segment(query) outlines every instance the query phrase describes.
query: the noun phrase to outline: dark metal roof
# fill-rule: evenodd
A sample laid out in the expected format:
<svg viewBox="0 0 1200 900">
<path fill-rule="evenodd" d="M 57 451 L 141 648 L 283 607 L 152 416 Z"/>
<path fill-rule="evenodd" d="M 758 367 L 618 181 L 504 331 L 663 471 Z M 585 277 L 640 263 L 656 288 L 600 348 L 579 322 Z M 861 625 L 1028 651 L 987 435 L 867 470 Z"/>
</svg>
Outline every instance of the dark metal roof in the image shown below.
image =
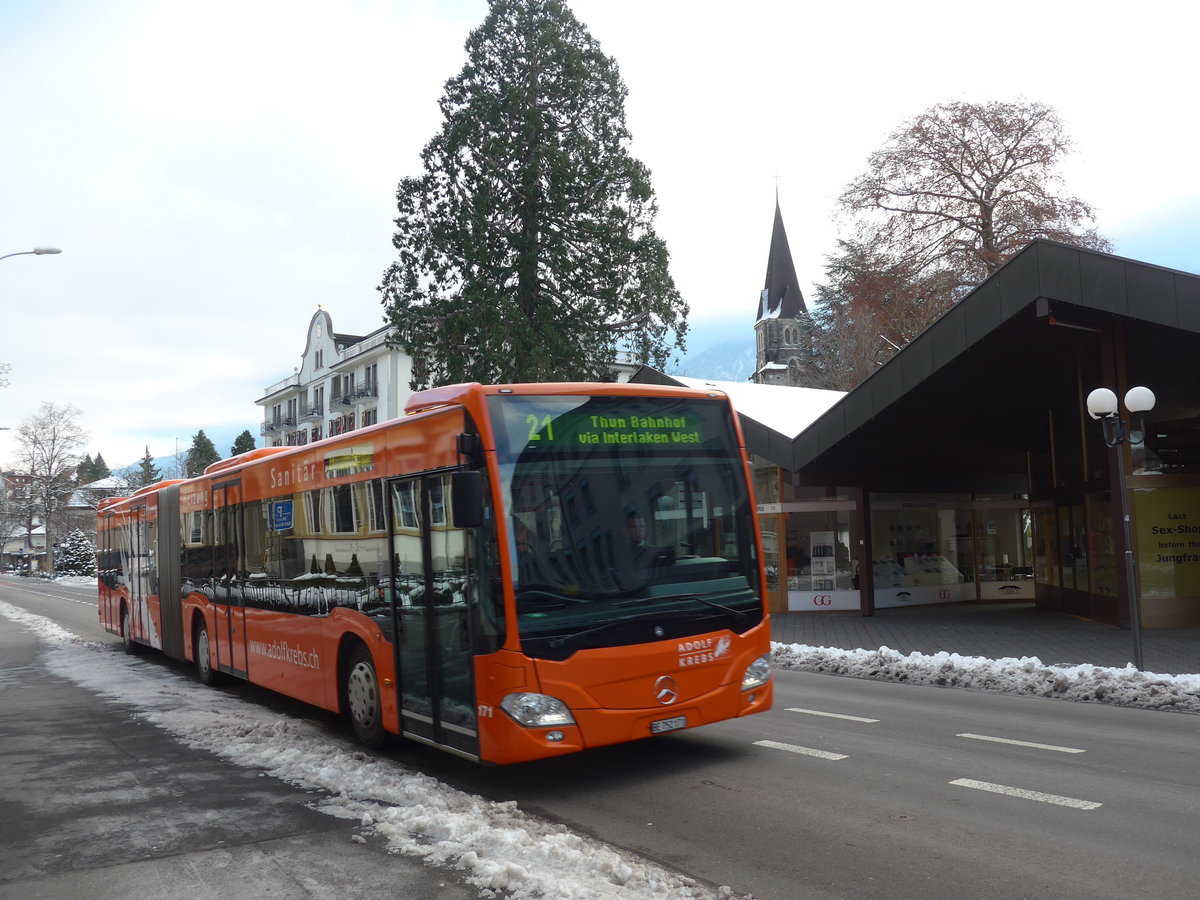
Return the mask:
<svg viewBox="0 0 1200 900">
<path fill-rule="evenodd" d="M 759 300 L 757 322 L 767 318 L 795 319 L 807 309 L 800 289 L 782 218 L 780 207 L 777 199 L 764 287 Z"/>
<path fill-rule="evenodd" d="M 1120 317 L 1132 342 L 1152 350 L 1142 353 L 1137 377 L 1150 384 L 1176 378 L 1183 362 L 1195 369 L 1200 353 L 1200 277 L 1049 241 L 1034 241 L 934 323 L 790 443 L 790 459 L 781 460 L 778 443 L 747 431 L 747 440 L 806 484 L 858 484 L 877 490 L 1026 490 L 1027 452 L 1047 426 L 1048 410 L 1067 391 L 1075 411 L 1080 388 L 1077 359 L 1098 357 L 1102 334 Z M 1200 416 L 1200 408 L 1180 413 Z"/>
</svg>

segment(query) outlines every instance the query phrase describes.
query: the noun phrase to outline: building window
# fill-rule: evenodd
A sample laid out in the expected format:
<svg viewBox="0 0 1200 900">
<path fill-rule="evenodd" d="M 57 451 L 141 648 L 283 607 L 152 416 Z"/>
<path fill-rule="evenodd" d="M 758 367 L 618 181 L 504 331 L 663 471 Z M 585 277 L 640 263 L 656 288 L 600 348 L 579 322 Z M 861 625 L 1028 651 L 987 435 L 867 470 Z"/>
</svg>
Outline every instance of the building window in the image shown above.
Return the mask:
<svg viewBox="0 0 1200 900">
<path fill-rule="evenodd" d="M 384 503 L 384 491 L 382 479 L 375 479 L 367 483 L 367 495 L 369 512 L 370 530 L 377 532 L 386 531 L 386 509 Z"/>
<path fill-rule="evenodd" d="M 344 534 L 358 532 L 358 512 L 354 484 L 343 484 L 328 489 L 331 493 L 331 502 L 328 506 L 331 518 L 331 532 Z"/>
<path fill-rule="evenodd" d="M 304 497 L 305 504 L 306 522 L 310 534 L 321 534 L 321 492 L 319 489 L 305 492 Z"/>
<path fill-rule="evenodd" d="M 370 409 L 372 410 L 367 410 L 362 413 L 362 426 L 364 427 L 378 423 L 378 414 L 377 409 Z"/>
</svg>

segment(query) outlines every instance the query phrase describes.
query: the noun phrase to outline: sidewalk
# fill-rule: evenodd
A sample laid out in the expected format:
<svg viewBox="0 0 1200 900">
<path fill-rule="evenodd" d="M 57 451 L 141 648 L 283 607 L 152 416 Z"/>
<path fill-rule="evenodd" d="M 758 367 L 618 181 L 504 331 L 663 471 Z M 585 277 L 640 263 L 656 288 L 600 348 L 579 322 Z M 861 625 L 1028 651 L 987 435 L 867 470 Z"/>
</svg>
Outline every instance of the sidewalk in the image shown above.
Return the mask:
<svg viewBox="0 0 1200 900">
<path fill-rule="evenodd" d="M 772 637 L 775 642 L 845 649 L 877 649 L 883 646 L 907 655 L 915 651 L 926 655 L 942 651 L 993 659 L 1008 657 L 1037 657 L 1046 665 L 1091 663 L 1100 666 L 1123 667 L 1134 659 L 1131 631 L 1049 610 L 1036 609 L 1032 603 L 998 603 L 880 609 L 872 618 L 849 612 L 772 614 Z M 1200 674 L 1200 627 L 1141 630 L 1145 671 L 1163 674 Z"/>
</svg>

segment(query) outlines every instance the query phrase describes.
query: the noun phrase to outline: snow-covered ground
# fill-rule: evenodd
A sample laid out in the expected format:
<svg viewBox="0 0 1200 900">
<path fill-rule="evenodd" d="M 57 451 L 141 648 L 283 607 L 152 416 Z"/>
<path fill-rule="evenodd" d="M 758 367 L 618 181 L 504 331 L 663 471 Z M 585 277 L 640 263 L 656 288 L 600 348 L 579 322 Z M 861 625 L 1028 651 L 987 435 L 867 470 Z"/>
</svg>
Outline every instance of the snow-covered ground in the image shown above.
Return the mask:
<svg viewBox="0 0 1200 900">
<path fill-rule="evenodd" d="M 1131 665 L 1121 668 L 1089 665 L 1046 665 L 1035 657 L 990 659 L 945 652 L 927 655 L 916 652 L 905 655 L 888 648 L 848 650 L 804 645 L 774 643 L 773 658 L 777 668 L 926 685 L 954 687 L 1078 701 L 1101 702 L 1116 705 L 1200 713 L 1200 674 L 1172 675 L 1139 671 Z"/>
<path fill-rule="evenodd" d="M 185 679 L 164 676 L 162 666 L 117 652 L 113 645 L 79 637 L 45 618 L 0 601 L 0 616 L 34 632 L 46 645 L 45 659 L 51 671 L 113 701 L 138 709 L 144 718 L 191 746 L 323 795 L 314 807 L 328 814 L 357 821 L 354 840 L 383 839 L 389 849 L 430 863 L 456 868 L 487 897 L 581 900 L 726 900 L 735 896 L 729 888 L 713 889 L 596 840 L 525 813 L 512 802 L 493 802 L 458 790 L 387 757 L 369 754 L 309 723 L 271 711 Z"/>
<path fill-rule="evenodd" d="M 734 896 L 727 887 L 714 890 L 602 843 L 524 813 L 513 804 L 488 801 L 457 790 L 391 759 L 365 753 L 305 722 L 266 710 L 187 680 L 164 677 L 162 667 L 115 652 L 112 645 L 80 638 L 46 619 L 0 601 L 0 615 L 34 632 L 46 645 L 46 659 L 51 670 L 113 701 L 139 708 L 145 718 L 192 746 L 324 795 L 316 807 L 329 814 L 357 821 L 354 840 L 382 839 L 391 851 L 458 869 L 488 897 L 596 900 L 717 900 Z M 887 648 L 850 650 L 777 643 L 773 645 L 776 668 L 1150 708 L 1200 712 L 1200 675 L 1163 675 L 1089 665 L 1049 666 L 1034 658 L 992 660 L 949 653 L 903 655 Z"/>
</svg>

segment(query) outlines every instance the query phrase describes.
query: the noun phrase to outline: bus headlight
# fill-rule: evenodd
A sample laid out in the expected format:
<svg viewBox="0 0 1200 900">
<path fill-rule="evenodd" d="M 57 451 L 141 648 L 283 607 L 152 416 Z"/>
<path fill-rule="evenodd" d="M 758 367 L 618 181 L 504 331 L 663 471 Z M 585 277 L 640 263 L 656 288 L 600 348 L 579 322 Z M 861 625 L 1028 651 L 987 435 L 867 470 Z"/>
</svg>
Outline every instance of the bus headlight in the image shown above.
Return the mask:
<svg viewBox="0 0 1200 900">
<path fill-rule="evenodd" d="M 526 727 L 550 727 L 574 724 L 574 720 L 567 706 L 559 699 L 543 694 L 522 692 L 506 695 L 500 703 L 501 708 L 518 723 Z"/>
<path fill-rule="evenodd" d="M 760 657 L 750 664 L 744 673 L 741 690 L 746 691 L 755 689 L 764 685 L 769 681 L 771 669 L 771 656 L 769 653 Z"/>
</svg>

